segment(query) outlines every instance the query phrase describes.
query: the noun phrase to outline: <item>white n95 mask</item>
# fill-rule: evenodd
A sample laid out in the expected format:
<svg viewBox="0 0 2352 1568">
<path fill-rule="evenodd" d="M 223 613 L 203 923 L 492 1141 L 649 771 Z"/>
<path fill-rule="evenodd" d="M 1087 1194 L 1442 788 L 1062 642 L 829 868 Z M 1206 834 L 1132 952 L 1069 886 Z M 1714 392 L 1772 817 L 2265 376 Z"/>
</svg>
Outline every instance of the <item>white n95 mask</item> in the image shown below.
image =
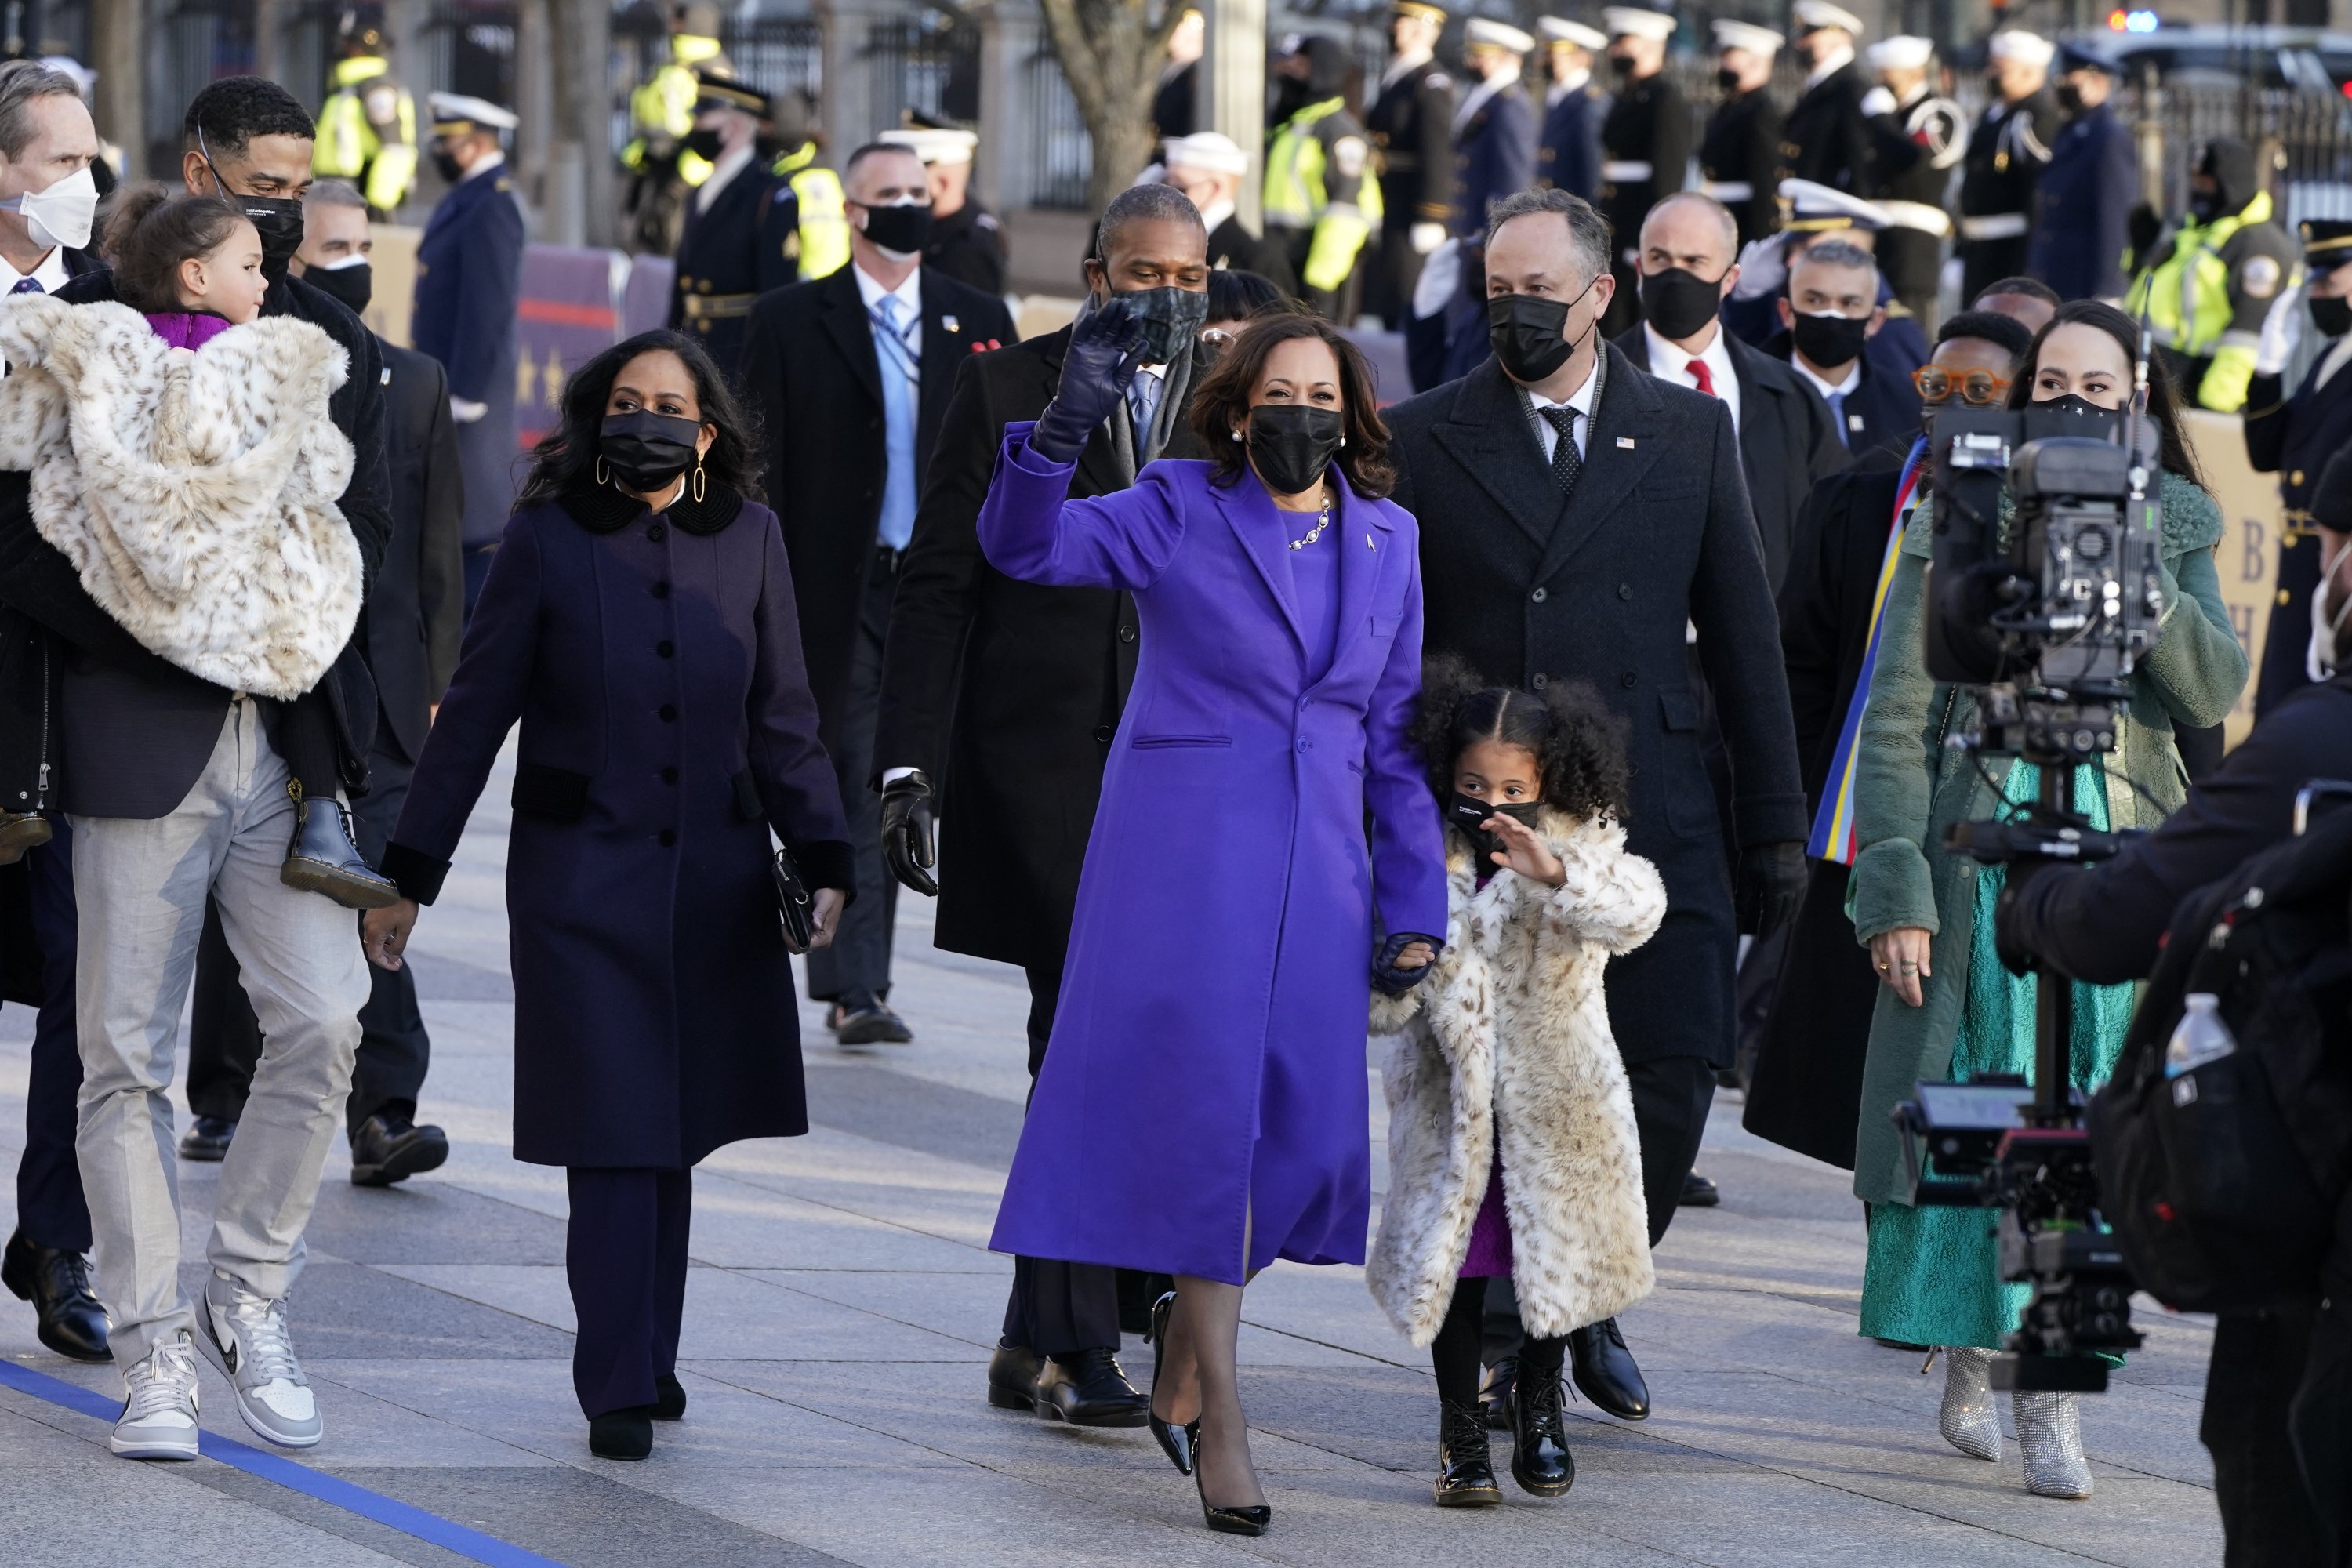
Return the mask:
<svg viewBox="0 0 2352 1568">
<path fill-rule="evenodd" d="M 91 171 L 86 166 L 44 189 L 0 203 L 0 208 L 17 211 L 24 218 L 34 245 L 80 249 L 89 246 L 100 197 Z"/>
</svg>

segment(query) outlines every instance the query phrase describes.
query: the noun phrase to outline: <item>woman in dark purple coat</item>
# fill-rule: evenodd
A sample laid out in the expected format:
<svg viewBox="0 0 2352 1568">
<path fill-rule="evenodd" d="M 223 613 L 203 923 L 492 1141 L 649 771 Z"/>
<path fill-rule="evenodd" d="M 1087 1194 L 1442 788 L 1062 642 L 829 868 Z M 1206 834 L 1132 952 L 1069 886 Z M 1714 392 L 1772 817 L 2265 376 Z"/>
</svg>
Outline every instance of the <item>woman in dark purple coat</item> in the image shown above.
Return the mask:
<svg viewBox="0 0 2352 1568">
<path fill-rule="evenodd" d="M 515 1157 L 570 1168 L 569 1275 L 578 1319 L 574 1384 L 599 1456 L 636 1459 L 650 1451 L 652 1419 L 678 1417 L 686 1399 L 674 1370 L 684 1295 L 693 1165 L 725 1142 L 807 1131 L 795 1000 L 770 868 L 772 828 L 790 848 L 814 897 L 818 944 L 828 941 L 852 873 L 842 809 L 804 676 L 793 593 L 776 516 L 752 500 L 743 418 L 705 353 L 684 336 L 654 331 L 596 356 L 565 387 L 562 426 L 542 443 L 469 624 L 459 665 L 428 738 L 382 868 L 406 897 L 365 924 L 370 958 L 395 969 L 420 903 L 432 903 L 507 733 L 521 722 L 507 872 L 515 1014 Z"/>
<path fill-rule="evenodd" d="M 1250 1461 L 1234 1363 L 1244 1283 L 1278 1256 L 1310 1264 L 1363 1261 L 1369 1206 L 1368 975 L 1401 991 L 1427 965 L 1445 923 L 1447 892 L 1437 809 L 1405 738 L 1420 681 L 1421 595 L 1414 519 L 1386 500 L 1385 434 L 1361 354 L 1326 322 L 1300 313 L 1253 319 L 1194 395 L 1194 427 L 1218 460 L 1154 462 L 1131 489 L 1087 501 L 1066 499 L 1074 459 L 1096 424 L 1128 415 L 1139 360 L 1166 363 L 1121 294 L 1076 326 L 1055 401 L 1034 425 L 1011 424 L 977 531 L 992 565 L 1023 580 L 1130 590 L 1142 623 L 1141 658 L 1109 759 L 1085 864 L 1062 999 L 991 1245 L 1003 1252 L 1173 1273 L 1178 1289 L 1153 1312 L 1160 1352 L 1150 1426 L 1180 1468 L 1194 1472 L 1211 1528 L 1256 1535 L 1270 1513 Z"/>
</svg>

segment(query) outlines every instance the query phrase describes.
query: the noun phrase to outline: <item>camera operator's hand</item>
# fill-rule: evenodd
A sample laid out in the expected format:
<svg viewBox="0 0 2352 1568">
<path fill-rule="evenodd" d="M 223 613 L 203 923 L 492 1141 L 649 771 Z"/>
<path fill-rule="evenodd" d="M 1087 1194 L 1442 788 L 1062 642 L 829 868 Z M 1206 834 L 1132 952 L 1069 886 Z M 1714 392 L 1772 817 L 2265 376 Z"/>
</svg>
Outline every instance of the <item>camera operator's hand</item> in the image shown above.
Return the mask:
<svg viewBox="0 0 2352 1568">
<path fill-rule="evenodd" d="M 1750 846 L 1742 851 L 1735 898 L 1738 931 L 1761 936 L 1771 934 L 1793 916 L 1804 891 L 1806 874 L 1802 844 L 1795 840 Z"/>
<path fill-rule="evenodd" d="M 902 885 L 927 897 L 936 897 L 940 889 L 929 869 L 935 865 L 934 812 L 932 786 L 921 773 L 915 771 L 890 781 L 883 789 L 880 814 L 880 835 L 883 858 L 889 871 Z"/>
<path fill-rule="evenodd" d="M 1028 447 L 1045 460 L 1058 464 L 1076 462 L 1095 429 L 1120 407 L 1128 384 L 1137 373 L 1146 341 L 1145 327 L 1126 300 L 1115 294 L 1076 323 L 1065 355 L 1055 395 L 1039 417 L 1028 438 Z"/>
<path fill-rule="evenodd" d="M 1906 927 L 1895 929 L 1871 939 L 1868 944 L 1874 969 L 1882 982 L 1893 989 L 1906 1005 L 1916 1007 L 1924 1004 L 1923 981 L 1932 975 L 1930 958 L 1932 934 L 1923 928 Z"/>
</svg>

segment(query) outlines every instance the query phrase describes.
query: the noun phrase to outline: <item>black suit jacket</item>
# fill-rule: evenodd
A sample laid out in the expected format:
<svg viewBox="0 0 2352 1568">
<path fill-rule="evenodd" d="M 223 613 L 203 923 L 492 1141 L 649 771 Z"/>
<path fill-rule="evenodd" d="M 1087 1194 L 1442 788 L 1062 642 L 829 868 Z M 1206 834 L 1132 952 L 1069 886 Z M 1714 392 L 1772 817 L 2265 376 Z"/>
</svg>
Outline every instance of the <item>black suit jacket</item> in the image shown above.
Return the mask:
<svg viewBox="0 0 2352 1568">
<path fill-rule="evenodd" d="M 1106 757 L 1136 668 L 1139 621 L 1130 596 L 1111 590 L 1038 585 L 1006 577 L 986 563 L 975 531 L 1007 422 L 1035 419 L 1055 394 L 1069 337 L 1067 330 L 972 359 L 961 372 L 940 435 L 893 607 L 875 752 L 876 768 L 919 767 L 941 787 L 942 844 L 935 943 L 941 948 L 1025 966 L 1058 966 L 1063 959 Z M 1080 454 L 1069 494 L 1083 499 L 1123 489 L 1131 482 L 1101 428 Z M 1205 454 L 1181 413 L 1165 457 L 1199 458 Z M 1207 372 L 1205 358 L 1194 361 L 1193 384 Z"/>
<path fill-rule="evenodd" d="M 1797 519 L 1815 481 L 1845 467 L 1849 457 L 1831 424 L 1829 411 L 1818 395 L 1784 360 L 1772 360 L 1725 331 L 1725 342 L 1740 389 L 1740 416 L 1737 434 L 1750 504 L 1762 544 L 1769 583 L 1777 594 L 1787 574 Z M 1647 331 L 1639 325 L 1615 341 L 1631 362 L 1649 372 Z"/>
<path fill-rule="evenodd" d="M 1921 403 L 1916 390 L 1905 376 L 1892 373 L 1887 361 L 1866 349 L 1861 357 L 1862 379 L 1843 401 L 1844 443 L 1853 466 L 1864 468 L 1899 467 L 1921 428 Z M 1785 328 L 1760 346 L 1760 352 L 1801 381 L 1791 364 L 1792 336 Z"/>
<path fill-rule="evenodd" d="M 73 814 L 142 819 L 160 818 L 176 808 L 211 758 L 232 693 L 173 667 L 143 647 L 89 597 L 65 556 L 39 537 L 30 514 L 27 474 L 0 472 L 0 600 L 38 622 L 61 643 L 58 708 L 62 731 L 61 806 Z M 289 315 L 322 327 L 349 354 L 350 376 L 330 400 L 331 416 L 356 447 L 352 476 L 339 502 L 372 584 L 390 537 L 381 362 L 375 339 L 345 306 L 294 277 L 273 279 L 261 309 L 264 315 Z M 362 779 L 379 706 L 357 628 L 319 689 L 333 710 L 346 779 Z M 114 299 L 111 272 L 100 268 L 77 277 L 58 297 L 76 304 Z"/>
<path fill-rule="evenodd" d="M 1731 822 L 1741 847 L 1803 839 L 1807 825 L 1773 605 L 1727 411 L 1720 401 L 1646 375 L 1612 346 L 1580 479 L 1565 501 L 1550 473 L 1521 395 L 1491 358 L 1468 375 L 1387 411 L 1400 479 L 1393 498 L 1421 522 L 1425 648 L 1460 653 L 1492 681 L 1536 689 L 1563 678 L 1586 680 L 1623 721 L 1633 777 L 1630 847 L 1660 868 L 1670 901 L 1664 923 L 1651 942 L 1607 968 L 1608 1004 L 1621 1049 L 1629 1061 L 1688 1054 L 1727 1063 L 1732 1045 L 1731 984 L 1736 940 L 1720 816 L 1699 748 L 1700 697 L 1692 685 L 1685 627 L 1696 625 L 1698 658 L 1717 702 L 1736 781 Z"/>
<path fill-rule="evenodd" d="M 438 362 L 415 350 L 382 343 L 387 432 L 388 505 L 393 532 L 362 614 L 362 631 L 381 706 L 383 731 L 378 741 L 412 763 L 419 757 L 430 719 L 455 670 L 464 617 L 462 549 L 463 490 L 445 371 Z"/>
<path fill-rule="evenodd" d="M 819 279 L 775 289 L 754 309 L 742 361 L 741 385 L 760 414 L 766 444 L 765 490 L 779 514 L 793 574 L 810 682 L 829 747 L 838 737 L 868 574 L 874 565 L 887 464 L 883 379 L 854 263 Z M 914 481 L 921 486 L 961 364 L 989 345 L 1013 342 L 1016 331 L 1002 300 L 956 281 L 926 264 L 919 269 L 922 322 Z"/>
</svg>

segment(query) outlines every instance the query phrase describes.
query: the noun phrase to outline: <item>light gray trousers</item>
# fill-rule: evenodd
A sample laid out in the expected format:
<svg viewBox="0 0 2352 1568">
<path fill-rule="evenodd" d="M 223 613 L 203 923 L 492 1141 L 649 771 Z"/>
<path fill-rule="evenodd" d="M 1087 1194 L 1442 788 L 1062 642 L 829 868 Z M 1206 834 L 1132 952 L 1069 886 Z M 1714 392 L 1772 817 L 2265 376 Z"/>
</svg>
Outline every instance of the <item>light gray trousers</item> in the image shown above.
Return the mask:
<svg viewBox="0 0 2352 1568">
<path fill-rule="evenodd" d="M 233 700 L 207 766 L 177 808 L 157 820 L 73 816 L 75 887 L 79 909 L 78 1036 L 83 1068 L 76 1151 L 92 1217 L 98 1293 L 109 1310 L 114 1361 L 126 1371 L 194 1321 L 179 1280 L 181 1237 L 171 1086 L 178 1026 L 190 987 L 208 893 L 215 897 L 266 1041 L 247 1107 L 220 1172 L 207 1258 L 213 1268 L 268 1300 L 284 1296 L 301 1268 L 303 1235 L 350 1079 L 370 979 L 352 913 L 320 894 L 283 886 L 278 875 L 296 826 L 286 766 L 268 743 L 255 702 Z"/>
</svg>

